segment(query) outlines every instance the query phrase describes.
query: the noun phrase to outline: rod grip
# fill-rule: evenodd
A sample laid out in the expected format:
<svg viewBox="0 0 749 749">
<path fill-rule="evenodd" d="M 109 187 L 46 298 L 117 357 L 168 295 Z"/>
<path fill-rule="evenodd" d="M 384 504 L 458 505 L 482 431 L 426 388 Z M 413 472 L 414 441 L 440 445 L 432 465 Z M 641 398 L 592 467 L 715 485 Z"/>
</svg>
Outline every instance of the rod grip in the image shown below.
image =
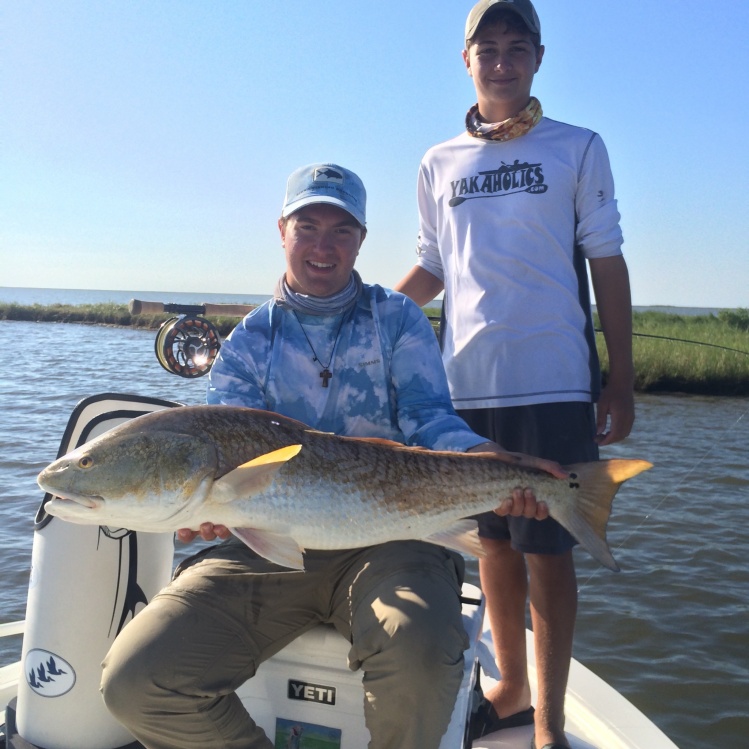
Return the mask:
<svg viewBox="0 0 749 749">
<path fill-rule="evenodd" d="M 159 302 L 142 301 L 137 299 L 131 299 L 128 305 L 129 312 L 134 315 L 145 314 L 159 314 L 164 312 L 164 304 Z"/>
<path fill-rule="evenodd" d="M 217 304 L 205 303 L 201 305 L 183 305 L 175 303 L 165 303 L 131 299 L 128 305 L 129 312 L 134 315 L 143 314 L 155 314 L 168 313 L 236 317 L 243 317 L 255 308 L 255 305 L 232 304 Z"/>
<path fill-rule="evenodd" d="M 205 313 L 206 315 L 219 316 L 228 316 L 243 317 L 253 310 L 256 305 L 230 304 L 216 304 L 204 303 Z"/>
</svg>

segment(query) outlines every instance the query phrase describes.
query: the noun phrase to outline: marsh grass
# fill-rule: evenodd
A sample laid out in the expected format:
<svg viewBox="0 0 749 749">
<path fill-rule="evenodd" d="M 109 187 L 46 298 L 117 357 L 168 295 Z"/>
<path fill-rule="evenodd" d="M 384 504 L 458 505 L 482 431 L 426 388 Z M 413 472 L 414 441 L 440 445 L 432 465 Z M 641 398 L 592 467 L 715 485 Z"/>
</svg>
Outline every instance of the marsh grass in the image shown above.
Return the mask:
<svg viewBox="0 0 749 749">
<path fill-rule="evenodd" d="M 700 394 L 749 395 L 749 310 L 723 310 L 718 315 L 686 316 L 656 312 L 634 312 L 633 317 L 633 354 L 635 365 L 635 390 L 643 392 L 674 391 Z M 597 342 L 604 378 L 608 369 L 608 359 L 602 334 L 597 334 Z"/>
<path fill-rule="evenodd" d="M 633 350 L 636 373 L 635 390 L 642 392 L 682 392 L 700 394 L 749 395 L 749 309 L 721 310 L 718 315 L 688 316 L 658 312 L 634 312 L 633 317 Z M 132 315 L 126 306 L 111 303 L 82 305 L 21 305 L 13 303 L 0 303 L 0 320 L 14 320 L 123 326 L 156 330 L 174 314 Z M 238 323 L 237 317 L 207 317 L 217 328 L 221 337 L 225 337 Z M 603 337 L 599 332 L 597 342 L 604 380 L 608 369 L 608 359 Z M 425 308 L 436 331 L 440 312 L 438 308 Z M 597 317 L 593 320 L 598 329 L 599 325 Z"/>
<path fill-rule="evenodd" d="M 633 355 L 635 366 L 635 390 L 639 392 L 682 392 L 686 393 L 741 396 L 749 394 L 749 309 L 721 310 L 718 315 L 688 316 L 650 311 L 633 313 Z M 599 332 L 596 337 L 604 381 L 607 377 L 609 362 L 603 335 Z M 440 312 L 438 308 L 424 309 L 434 328 L 438 330 Z M 594 316 L 595 328 L 600 331 L 600 321 Z"/>
<path fill-rule="evenodd" d="M 167 320 L 176 316 L 172 313 L 132 315 L 127 306 L 110 303 L 75 305 L 54 304 L 50 305 L 21 305 L 14 303 L 0 303 L 0 320 L 6 320 L 103 325 L 157 330 Z M 228 335 L 238 322 L 238 318 L 221 316 L 213 317 L 207 317 L 217 328 L 222 337 Z"/>
</svg>

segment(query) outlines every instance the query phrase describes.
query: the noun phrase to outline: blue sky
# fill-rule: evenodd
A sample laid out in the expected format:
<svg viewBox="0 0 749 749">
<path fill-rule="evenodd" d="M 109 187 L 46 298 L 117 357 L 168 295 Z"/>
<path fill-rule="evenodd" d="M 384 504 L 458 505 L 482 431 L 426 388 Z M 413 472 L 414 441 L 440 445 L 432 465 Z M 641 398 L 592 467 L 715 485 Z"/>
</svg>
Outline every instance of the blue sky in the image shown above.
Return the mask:
<svg viewBox="0 0 749 749">
<path fill-rule="evenodd" d="M 392 287 L 413 264 L 417 226 L 415 184 L 419 160 L 429 146 L 459 133 L 475 94 L 460 57 L 463 27 L 471 0 L 287 1 L 221 0 L 13 0 L 0 9 L 0 286 L 19 286 L 198 292 L 203 302 L 213 293 L 268 294 L 285 265 L 276 227 L 287 175 L 301 164 L 332 159 L 358 172 L 368 188 L 368 234 L 357 265 L 365 280 Z M 749 307 L 749 202 L 742 174 L 749 169 L 749 146 L 746 138 L 749 2 L 734 0 L 712 5 L 694 0 L 536 0 L 547 54 L 533 88 L 548 116 L 599 131 L 607 144 L 614 172 L 635 305 Z"/>
</svg>

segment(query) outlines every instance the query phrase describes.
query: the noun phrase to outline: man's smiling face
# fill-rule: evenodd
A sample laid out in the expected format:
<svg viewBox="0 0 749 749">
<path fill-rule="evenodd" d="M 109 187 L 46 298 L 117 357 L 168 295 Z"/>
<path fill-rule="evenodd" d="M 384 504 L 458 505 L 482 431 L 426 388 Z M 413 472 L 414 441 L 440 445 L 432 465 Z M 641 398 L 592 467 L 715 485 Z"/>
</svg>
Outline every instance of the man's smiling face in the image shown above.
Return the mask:
<svg viewBox="0 0 749 749">
<path fill-rule="evenodd" d="M 299 293 L 320 297 L 328 297 L 342 290 L 348 283 L 365 234 L 360 224 L 346 211 L 336 206 L 324 203 L 318 203 L 306 206 L 295 212 L 285 221 L 278 221 L 286 257 L 286 281 L 290 288 Z"/>
</svg>

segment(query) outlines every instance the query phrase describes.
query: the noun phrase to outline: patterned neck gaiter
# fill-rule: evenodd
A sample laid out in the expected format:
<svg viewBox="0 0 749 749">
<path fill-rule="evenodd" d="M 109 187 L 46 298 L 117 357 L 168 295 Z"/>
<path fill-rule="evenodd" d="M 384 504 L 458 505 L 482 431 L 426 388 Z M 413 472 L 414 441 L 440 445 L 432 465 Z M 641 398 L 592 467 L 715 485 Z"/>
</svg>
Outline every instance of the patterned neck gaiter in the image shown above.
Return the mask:
<svg viewBox="0 0 749 749">
<path fill-rule="evenodd" d="M 323 298 L 299 293 L 291 289 L 287 284 L 285 274 L 279 279 L 274 292 L 274 297 L 277 304 L 282 307 L 306 314 L 315 315 L 336 315 L 352 309 L 362 292 L 362 281 L 357 271 L 353 270 L 347 286 L 332 296 Z"/>
<path fill-rule="evenodd" d="M 537 98 L 531 97 L 528 105 L 515 116 L 498 123 L 483 123 L 478 116 L 478 104 L 473 105 L 469 110 L 466 116 L 466 128 L 469 135 L 478 138 L 496 141 L 507 141 L 525 135 L 539 122 L 543 115 L 541 104 Z"/>
</svg>

